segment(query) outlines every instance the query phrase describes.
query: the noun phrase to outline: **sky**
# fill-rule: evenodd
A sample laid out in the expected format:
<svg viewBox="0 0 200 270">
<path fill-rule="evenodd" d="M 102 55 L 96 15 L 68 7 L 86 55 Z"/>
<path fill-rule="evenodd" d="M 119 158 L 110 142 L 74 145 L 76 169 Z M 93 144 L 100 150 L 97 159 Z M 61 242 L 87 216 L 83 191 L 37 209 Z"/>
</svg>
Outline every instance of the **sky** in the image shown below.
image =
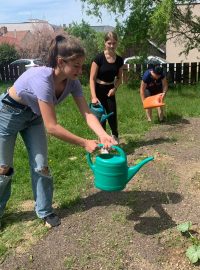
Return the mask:
<svg viewBox="0 0 200 270">
<path fill-rule="evenodd" d="M 102 10 L 103 14 L 102 21 L 98 21 L 98 19 L 93 16 L 88 16 L 84 10 L 82 10 L 82 2 L 79 0 L 15 0 L 2 0 L 0 7 L 0 23 L 18 23 L 27 21 L 30 19 L 40 19 L 47 20 L 50 24 L 61 25 L 66 24 L 66 26 L 73 22 L 79 23 L 83 20 L 91 25 L 106 25 L 115 26 L 115 21 L 113 16 L 104 10 Z"/>
</svg>

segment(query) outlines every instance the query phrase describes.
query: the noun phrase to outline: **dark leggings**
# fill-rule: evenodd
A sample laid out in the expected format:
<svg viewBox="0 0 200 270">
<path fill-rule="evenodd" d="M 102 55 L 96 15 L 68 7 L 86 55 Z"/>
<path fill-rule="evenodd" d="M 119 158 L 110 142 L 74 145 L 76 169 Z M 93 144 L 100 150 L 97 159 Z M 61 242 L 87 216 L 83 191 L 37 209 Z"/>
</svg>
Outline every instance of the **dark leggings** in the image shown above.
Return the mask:
<svg viewBox="0 0 200 270">
<path fill-rule="evenodd" d="M 110 89 L 114 88 L 114 85 L 105 85 L 97 84 L 96 82 L 96 95 L 99 100 L 105 109 L 106 113 L 108 114 L 112 112 L 114 112 L 115 113 L 108 118 L 108 122 L 110 126 L 112 133 L 113 136 L 114 134 L 117 138 L 118 136 L 117 117 L 117 113 L 116 102 L 115 96 L 108 97 L 107 95 Z M 105 131 L 106 129 L 106 122 L 105 120 L 102 124 L 102 125 Z"/>
</svg>

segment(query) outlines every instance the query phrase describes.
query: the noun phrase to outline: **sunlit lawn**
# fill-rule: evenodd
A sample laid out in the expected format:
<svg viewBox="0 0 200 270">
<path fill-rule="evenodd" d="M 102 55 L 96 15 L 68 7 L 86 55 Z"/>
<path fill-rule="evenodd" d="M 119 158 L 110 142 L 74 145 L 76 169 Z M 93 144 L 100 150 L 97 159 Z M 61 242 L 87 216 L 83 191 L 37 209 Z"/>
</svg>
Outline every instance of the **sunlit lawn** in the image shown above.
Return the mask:
<svg viewBox="0 0 200 270">
<path fill-rule="evenodd" d="M 32 202 L 32 193 L 26 149 L 20 137 L 19 137 L 16 146 L 14 160 L 14 166 L 15 172 L 12 185 L 12 195 L 7 207 L 3 220 L 3 230 L 0 234 L 0 255 L 3 258 L 10 248 L 27 243 L 27 234 L 32 233 L 36 238 L 43 234 L 46 230 L 41 223 L 35 216 L 32 203 L 28 208 L 24 207 L 25 202 Z M 49 163 L 54 180 L 55 191 L 54 194 L 54 202 L 56 207 L 61 208 L 65 208 L 77 203 L 82 196 L 87 193 L 88 189 L 93 186 L 92 179 L 92 173 L 86 161 L 86 153 L 84 149 L 61 141 L 49 136 Z M 154 120 L 152 124 L 147 123 L 144 111 L 142 107 L 138 89 L 132 89 L 126 86 L 121 86 L 117 93 L 118 115 L 119 129 L 120 137 L 126 141 L 130 146 L 133 152 L 137 147 L 143 136 L 153 125 L 159 125 L 155 109 L 154 111 Z M 165 101 L 166 105 L 167 120 L 168 124 L 180 121 L 183 117 L 200 116 L 200 111 L 199 101 L 200 99 L 200 85 L 193 86 L 175 87 L 169 90 L 168 94 Z M 71 97 L 57 107 L 58 122 L 65 127 L 76 134 L 86 138 L 92 138 L 96 139 L 96 137 L 89 129 L 84 122 Z M 86 86 L 84 90 L 86 97 L 89 103 L 89 90 Z M 7 85 L 0 83 L 0 90 L 2 92 L 7 88 L 8 84 Z"/>
</svg>

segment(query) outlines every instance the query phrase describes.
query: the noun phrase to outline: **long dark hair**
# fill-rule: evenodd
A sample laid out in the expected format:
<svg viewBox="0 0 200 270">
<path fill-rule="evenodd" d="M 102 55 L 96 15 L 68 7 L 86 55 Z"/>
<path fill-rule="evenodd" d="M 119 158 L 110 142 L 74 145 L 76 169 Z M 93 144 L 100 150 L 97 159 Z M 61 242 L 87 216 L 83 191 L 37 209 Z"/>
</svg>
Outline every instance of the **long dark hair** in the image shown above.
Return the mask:
<svg viewBox="0 0 200 270">
<path fill-rule="evenodd" d="M 85 57 L 85 51 L 83 47 L 81 46 L 80 41 L 76 38 L 72 36 L 68 35 L 69 36 L 60 35 L 58 35 L 51 41 L 48 54 L 48 65 L 53 68 L 55 68 L 57 65 L 57 58 L 60 57 L 67 61 L 73 60 L 79 57 Z"/>
</svg>

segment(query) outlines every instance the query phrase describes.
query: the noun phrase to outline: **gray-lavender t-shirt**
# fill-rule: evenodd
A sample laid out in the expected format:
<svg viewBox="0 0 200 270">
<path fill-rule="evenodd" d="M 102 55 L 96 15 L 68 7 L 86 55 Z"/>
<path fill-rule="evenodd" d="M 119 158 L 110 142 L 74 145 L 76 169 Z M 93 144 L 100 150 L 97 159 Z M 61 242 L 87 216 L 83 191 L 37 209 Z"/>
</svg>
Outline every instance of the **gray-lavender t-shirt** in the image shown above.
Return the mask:
<svg viewBox="0 0 200 270">
<path fill-rule="evenodd" d="M 56 105 L 58 104 L 70 94 L 71 94 L 75 97 L 79 97 L 83 96 L 82 88 L 79 80 L 72 80 L 68 79 L 64 90 L 61 96 L 57 99 L 55 92 L 53 77 L 53 69 L 49 67 L 34 67 L 29 69 L 25 72 L 15 81 L 14 86 L 18 96 L 19 96 L 26 105 L 30 107 L 35 114 L 39 115 L 41 114 L 38 102 L 40 100 Z"/>
</svg>

